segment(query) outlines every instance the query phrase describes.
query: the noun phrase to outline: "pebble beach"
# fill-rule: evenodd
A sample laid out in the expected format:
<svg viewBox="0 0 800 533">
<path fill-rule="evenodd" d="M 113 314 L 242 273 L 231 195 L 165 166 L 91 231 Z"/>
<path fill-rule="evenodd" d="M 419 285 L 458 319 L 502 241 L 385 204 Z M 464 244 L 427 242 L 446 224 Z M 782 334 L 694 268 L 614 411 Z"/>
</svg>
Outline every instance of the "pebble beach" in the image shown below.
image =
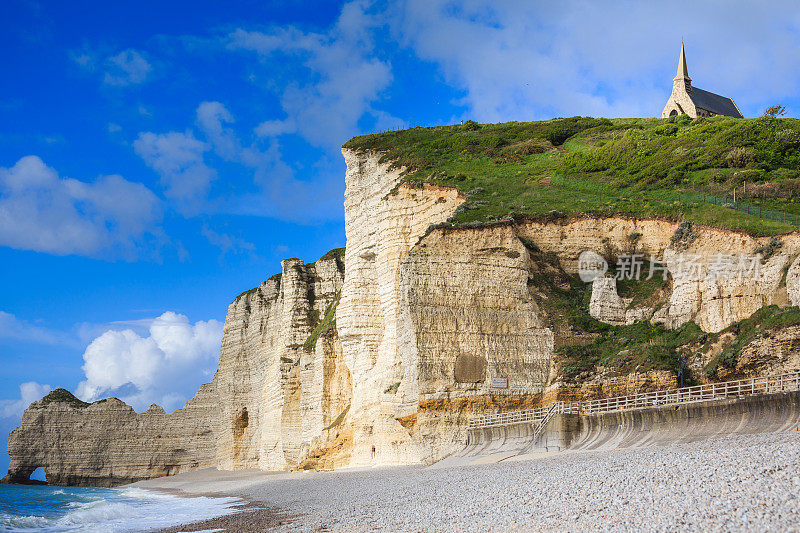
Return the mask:
<svg viewBox="0 0 800 533">
<path fill-rule="evenodd" d="M 139 483 L 143 488 L 240 497 L 250 503 L 237 514 L 169 530 L 195 531 L 219 528 L 230 531 L 309 531 L 512 531 L 800 531 L 800 432 L 739 435 L 660 447 L 586 452 L 568 452 L 521 460 L 510 458 L 500 462 L 443 467 L 389 467 L 364 470 L 308 473 L 220 472 L 209 470 Z"/>
</svg>

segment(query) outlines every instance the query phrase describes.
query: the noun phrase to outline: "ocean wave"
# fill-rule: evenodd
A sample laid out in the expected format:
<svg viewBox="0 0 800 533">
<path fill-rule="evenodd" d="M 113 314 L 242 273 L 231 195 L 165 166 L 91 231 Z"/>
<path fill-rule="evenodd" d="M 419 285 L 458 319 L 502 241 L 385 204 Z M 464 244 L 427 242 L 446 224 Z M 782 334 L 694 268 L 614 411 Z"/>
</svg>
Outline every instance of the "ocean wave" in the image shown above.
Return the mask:
<svg viewBox="0 0 800 533">
<path fill-rule="evenodd" d="M 0 513 L 0 531 L 31 532 L 35 531 L 44 532 L 112 531 L 121 532 L 154 529 L 195 522 L 237 512 L 237 505 L 243 502 L 237 498 L 184 497 L 131 488 L 124 489 L 110 489 L 100 493 L 91 494 L 91 501 L 85 501 L 90 494 L 81 494 L 77 501 L 72 501 L 63 506 L 64 512 L 58 516 L 51 517 L 39 516 L 25 516 Z M 66 496 L 73 497 L 72 492 L 49 492 L 62 499 Z"/>
<path fill-rule="evenodd" d="M 36 516 L 19 516 L 0 512 L 0 531 L 35 530 L 40 530 L 48 525 L 50 521 L 44 517 Z"/>
</svg>

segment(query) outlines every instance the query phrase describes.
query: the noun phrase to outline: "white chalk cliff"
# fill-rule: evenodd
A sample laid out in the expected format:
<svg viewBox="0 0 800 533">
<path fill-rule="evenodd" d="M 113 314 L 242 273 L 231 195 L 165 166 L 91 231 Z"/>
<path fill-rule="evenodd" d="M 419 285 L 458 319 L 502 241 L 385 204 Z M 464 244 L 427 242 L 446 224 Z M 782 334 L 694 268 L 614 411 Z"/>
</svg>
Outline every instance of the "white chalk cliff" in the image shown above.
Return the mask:
<svg viewBox="0 0 800 533">
<path fill-rule="evenodd" d="M 555 331 L 541 306 L 543 295 L 536 284 L 547 267 L 574 275 L 581 251 L 651 254 L 664 259 L 673 274 L 662 302 L 639 305 L 619 296 L 614 278 L 595 279 L 588 311 L 597 319 L 615 325 L 647 319 L 674 328 L 692 320 L 707 332 L 717 332 L 768 304 L 800 304 L 800 235 L 782 236 L 782 246 L 760 264 L 757 276 L 740 279 L 711 267 L 719 254 L 751 254 L 769 241 L 725 230 L 695 227 L 689 239 L 675 240 L 678 224 L 661 220 L 562 218 L 547 222 L 527 221 L 463 228 L 441 226 L 464 200 L 457 190 L 434 186 L 412 187 L 403 183 L 403 173 L 374 154 L 343 151 L 347 167 L 345 200 L 346 251 L 328 254 L 312 265 L 293 258 L 283 261 L 281 273 L 238 297 L 228 307 L 218 371 L 210 384 L 204 385 L 184 409 L 166 415 L 157 405 L 141 415 L 115 399 L 83 405 L 63 390 L 31 405 L 9 439 L 10 463 L 8 481 L 24 481 L 36 467 L 44 466 L 49 480 L 67 484 L 111 485 L 208 466 L 224 469 L 258 468 L 268 470 L 432 463 L 463 447 L 467 422 L 473 414 L 533 406 L 556 386 L 553 356 L 557 339 L 570 334 Z M 681 254 L 693 254 L 703 267 L 694 275 L 676 268 Z M 533 256 L 549 257 L 549 267 Z"/>
</svg>

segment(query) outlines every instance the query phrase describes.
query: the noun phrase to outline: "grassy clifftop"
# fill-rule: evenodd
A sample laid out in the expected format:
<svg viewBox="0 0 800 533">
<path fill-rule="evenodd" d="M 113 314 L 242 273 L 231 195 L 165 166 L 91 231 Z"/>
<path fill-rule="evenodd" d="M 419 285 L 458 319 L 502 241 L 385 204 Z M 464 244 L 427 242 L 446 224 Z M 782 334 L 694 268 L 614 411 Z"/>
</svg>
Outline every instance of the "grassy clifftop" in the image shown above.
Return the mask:
<svg viewBox="0 0 800 533">
<path fill-rule="evenodd" d="M 692 120 L 686 116 L 668 119 L 600 119 L 580 117 L 534 122 L 516 122 L 480 125 L 471 121 L 461 125 L 410 129 L 356 137 L 345 144 L 346 149 L 380 151 L 385 161 L 407 168 L 406 181 L 415 185 L 427 182 L 458 187 L 469 199 L 453 218 L 455 223 L 485 222 L 517 215 L 537 217 L 554 210 L 568 214 L 589 213 L 603 215 L 621 213 L 644 217 L 666 217 L 767 235 L 790 231 L 796 227 L 784 221 L 800 215 L 800 120 L 771 118 L 737 119 L 722 117 Z M 735 210 L 726 199 L 736 187 L 739 202 Z"/>
</svg>

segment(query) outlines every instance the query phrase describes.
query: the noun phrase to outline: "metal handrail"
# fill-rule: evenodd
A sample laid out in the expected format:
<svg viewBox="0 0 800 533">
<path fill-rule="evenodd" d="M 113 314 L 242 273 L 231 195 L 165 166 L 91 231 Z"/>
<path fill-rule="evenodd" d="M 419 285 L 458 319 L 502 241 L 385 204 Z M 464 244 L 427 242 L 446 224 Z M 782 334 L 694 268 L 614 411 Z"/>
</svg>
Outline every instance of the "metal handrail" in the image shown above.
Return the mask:
<svg viewBox="0 0 800 533">
<path fill-rule="evenodd" d="M 550 408 L 547 412 L 545 416 L 538 424 L 534 431 L 533 437 L 533 441 L 536 442 L 549 421 L 556 412 L 559 411 L 563 412 L 563 409 L 559 409 L 559 407 L 563 407 L 564 402 L 555 402 Z"/>
<path fill-rule="evenodd" d="M 682 404 L 756 394 L 776 393 L 800 389 L 800 372 L 791 373 L 732 381 L 711 383 L 687 387 L 577 402 L 555 402 L 552 406 L 520 411 L 513 411 L 476 417 L 469 421 L 469 429 L 474 429 L 530 422 L 541 424 L 542 420 L 547 419 L 556 413 L 593 414 L 630 409 L 639 409 L 670 405 Z M 550 412 L 555 408 L 556 412 Z"/>
</svg>

